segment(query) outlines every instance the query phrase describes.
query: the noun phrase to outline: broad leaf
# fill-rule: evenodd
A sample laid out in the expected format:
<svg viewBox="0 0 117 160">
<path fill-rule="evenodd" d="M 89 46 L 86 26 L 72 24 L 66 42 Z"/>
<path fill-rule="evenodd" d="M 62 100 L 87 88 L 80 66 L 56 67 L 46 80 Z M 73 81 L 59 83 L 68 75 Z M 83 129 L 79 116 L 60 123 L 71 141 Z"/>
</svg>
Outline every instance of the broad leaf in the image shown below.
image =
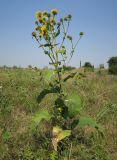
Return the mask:
<svg viewBox="0 0 117 160">
<path fill-rule="evenodd" d="M 87 117 L 81 117 L 78 122 L 78 124 L 81 128 L 82 127 L 88 126 L 96 129 L 103 135 L 104 133 L 103 134 L 103 129 L 96 121 L 91 118 Z"/>
<path fill-rule="evenodd" d="M 50 120 L 51 116 L 47 110 L 43 110 L 39 112 L 38 112 L 33 116 L 32 120 L 37 126 L 41 121 L 42 120 L 44 119 L 45 120 Z"/>
<path fill-rule="evenodd" d="M 50 81 L 51 77 L 54 75 L 54 71 L 52 70 L 46 70 L 44 74 L 44 77 L 46 81 Z"/>
<path fill-rule="evenodd" d="M 37 98 L 37 102 L 40 103 L 41 103 L 41 102 L 46 95 L 52 93 L 59 93 L 60 92 L 60 88 L 57 86 L 53 86 L 49 89 L 45 89 L 41 91 Z"/>
<path fill-rule="evenodd" d="M 74 77 L 75 76 L 77 72 L 73 72 L 73 73 L 68 74 L 64 77 L 63 81 L 65 82 L 69 79 Z"/>
<path fill-rule="evenodd" d="M 80 113 L 80 112 L 82 108 L 81 98 L 76 94 L 75 93 L 67 97 L 66 104 L 68 107 L 68 114 L 70 118 L 74 117 L 75 116 Z"/>
</svg>

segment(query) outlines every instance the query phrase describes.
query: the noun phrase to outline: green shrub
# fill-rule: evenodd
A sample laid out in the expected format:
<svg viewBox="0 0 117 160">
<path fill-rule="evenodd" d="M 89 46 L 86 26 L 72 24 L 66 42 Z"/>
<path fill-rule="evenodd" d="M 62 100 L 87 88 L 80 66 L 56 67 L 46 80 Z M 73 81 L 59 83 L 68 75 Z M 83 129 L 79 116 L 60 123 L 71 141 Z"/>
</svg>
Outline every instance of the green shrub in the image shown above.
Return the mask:
<svg viewBox="0 0 117 160">
<path fill-rule="evenodd" d="M 108 69 L 109 73 L 117 75 L 117 57 L 111 57 L 108 61 L 109 67 L 109 71 Z"/>
</svg>

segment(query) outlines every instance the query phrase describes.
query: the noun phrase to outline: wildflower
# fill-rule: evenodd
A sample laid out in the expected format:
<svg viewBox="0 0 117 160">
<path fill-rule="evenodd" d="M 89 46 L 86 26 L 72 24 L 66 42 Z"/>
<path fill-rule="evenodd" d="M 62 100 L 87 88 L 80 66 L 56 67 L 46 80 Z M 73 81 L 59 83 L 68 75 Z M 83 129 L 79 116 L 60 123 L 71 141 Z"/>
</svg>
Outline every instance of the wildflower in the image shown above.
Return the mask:
<svg viewBox="0 0 117 160">
<path fill-rule="evenodd" d="M 34 32 L 32 32 L 32 36 L 35 37 L 36 37 L 36 33 Z"/>
<path fill-rule="evenodd" d="M 50 18 L 50 23 L 55 23 L 55 21 L 53 17 Z"/>
<path fill-rule="evenodd" d="M 45 31 L 41 31 L 40 34 L 41 37 L 47 36 L 46 35 L 47 32 Z"/>
<path fill-rule="evenodd" d="M 42 11 L 37 11 L 36 14 L 36 19 L 39 20 L 39 18 L 40 18 L 42 13 L 40 12 Z"/>
<path fill-rule="evenodd" d="M 53 15 L 57 15 L 58 11 L 56 9 L 52 9 L 51 12 Z"/>
<path fill-rule="evenodd" d="M 47 33 L 47 29 L 45 25 L 44 25 L 40 27 L 40 36 L 44 37 L 44 35 L 45 37 Z"/>
<path fill-rule="evenodd" d="M 46 16 L 44 16 L 42 17 L 43 21 L 46 21 Z"/>
<path fill-rule="evenodd" d="M 44 17 L 43 15 L 42 20 L 43 25 L 47 25 L 46 19 L 48 18 L 45 16 Z"/>
<path fill-rule="evenodd" d="M 44 11 L 43 14 L 44 16 L 48 16 L 48 12 L 46 11 Z"/>
<path fill-rule="evenodd" d="M 44 25 L 40 27 L 41 32 L 42 31 L 46 31 L 47 29 L 45 25 Z"/>
<path fill-rule="evenodd" d="M 40 16 L 39 21 L 41 24 L 43 21 L 43 20 Z"/>
<path fill-rule="evenodd" d="M 47 16 L 49 18 L 51 15 L 49 12 Z"/>
</svg>

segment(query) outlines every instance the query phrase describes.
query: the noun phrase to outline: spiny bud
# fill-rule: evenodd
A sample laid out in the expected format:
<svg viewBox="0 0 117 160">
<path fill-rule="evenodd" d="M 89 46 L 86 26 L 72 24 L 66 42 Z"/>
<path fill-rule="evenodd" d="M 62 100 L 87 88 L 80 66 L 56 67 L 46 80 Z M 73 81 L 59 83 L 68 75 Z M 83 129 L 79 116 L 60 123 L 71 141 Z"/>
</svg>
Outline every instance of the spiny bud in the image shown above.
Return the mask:
<svg viewBox="0 0 117 160">
<path fill-rule="evenodd" d="M 48 16 L 48 12 L 46 11 L 44 11 L 43 14 L 44 16 Z"/>
<path fill-rule="evenodd" d="M 79 35 L 82 36 L 85 34 L 82 32 L 80 32 Z"/>
<path fill-rule="evenodd" d="M 72 17 L 72 15 L 70 13 L 67 17 L 69 18 L 67 19 L 71 19 Z"/>
<path fill-rule="evenodd" d="M 57 9 L 52 9 L 51 12 L 53 15 L 57 15 L 58 12 Z"/>
<path fill-rule="evenodd" d="M 39 21 L 41 24 L 43 21 L 43 20 L 40 16 Z"/>
<path fill-rule="evenodd" d="M 66 16 L 64 19 L 64 21 L 67 21 L 68 20 Z"/>
<path fill-rule="evenodd" d="M 64 23 L 63 22 L 63 18 L 60 18 L 60 22 Z"/>
<path fill-rule="evenodd" d="M 72 37 L 69 35 L 67 35 L 67 38 L 71 41 L 72 41 Z"/>
<path fill-rule="evenodd" d="M 42 11 L 37 11 L 36 13 L 36 17 L 38 21 L 39 19 L 40 18 L 42 13 L 40 12 Z"/>
<path fill-rule="evenodd" d="M 55 21 L 53 17 L 50 18 L 50 23 L 55 23 Z"/>
<path fill-rule="evenodd" d="M 48 18 L 52 16 L 51 15 L 49 12 L 47 16 Z"/>
<path fill-rule="evenodd" d="M 35 37 L 36 37 L 36 33 L 34 32 L 32 32 L 32 36 Z"/>
<path fill-rule="evenodd" d="M 38 25 L 38 21 L 35 21 L 35 24 Z"/>
</svg>

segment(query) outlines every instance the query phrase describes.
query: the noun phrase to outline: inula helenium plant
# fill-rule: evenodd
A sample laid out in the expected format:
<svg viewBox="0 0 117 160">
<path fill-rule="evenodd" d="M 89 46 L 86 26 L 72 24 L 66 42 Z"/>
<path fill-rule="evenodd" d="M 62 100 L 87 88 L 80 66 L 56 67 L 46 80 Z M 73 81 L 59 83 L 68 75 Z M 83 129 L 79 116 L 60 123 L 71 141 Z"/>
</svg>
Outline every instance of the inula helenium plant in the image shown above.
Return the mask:
<svg viewBox="0 0 117 160">
<path fill-rule="evenodd" d="M 59 19 L 57 16 L 58 15 L 58 11 L 56 9 L 52 9 L 50 13 L 46 11 L 40 12 L 42 11 L 37 11 L 36 14 L 35 29 L 32 33 L 32 37 L 36 40 L 39 45 L 40 48 L 42 48 L 43 52 L 48 56 L 50 61 L 49 63 L 53 68 L 53 70 L 49 70 L 46 76 L 47 76 L 48 82 L 48 89 L 43 90 L 38 97 L 38 102 L 41 102 L 41 99 L 45 97 L 45 95 L 51 93 L 55 93 L 57 96 L 52 111 L 50 112 L 47 110 L 42 110 L 37 113 L 33 116 L 33 123 L 35 127 L 36 128 L 39 124 L 40 123 L 47 121 L 51 127 L 49 135 L 50 140 L 54 150 L 57 152 L 59 152 L 58 150 L 60 142 L 62 143 L 62 140 L 66 138 L 72 138 L 72 131 L 77 125 L 82 126 L 91 125 L 89 126 L 94 127 L 98 129 L 99 127 L 95 121 L 94 121 L 90 118 L 84 117 L 80 117 L 80 112 L 82 109 L 82 103 L 81 99 L 78 94 L 74 92 L 74 93 L 70 95 L 64 91 L 63 87 L 66 82 L 69 78 L 74 76 L 76 74 L 65 76 L 65 71 L 73 55 L 77 45 L 79 41 L 83 35 L 83 32 L 81 32 L 80 31 L 78 40 L 74 44 L 72 36 L 68 34 L 69 25 L 72 18 L 70 14 L 65 17 Z M 70 46 L 68 50 L 66 46 Z M 65 44 L 69 43 L 69 45 Z"/>
</svg>

